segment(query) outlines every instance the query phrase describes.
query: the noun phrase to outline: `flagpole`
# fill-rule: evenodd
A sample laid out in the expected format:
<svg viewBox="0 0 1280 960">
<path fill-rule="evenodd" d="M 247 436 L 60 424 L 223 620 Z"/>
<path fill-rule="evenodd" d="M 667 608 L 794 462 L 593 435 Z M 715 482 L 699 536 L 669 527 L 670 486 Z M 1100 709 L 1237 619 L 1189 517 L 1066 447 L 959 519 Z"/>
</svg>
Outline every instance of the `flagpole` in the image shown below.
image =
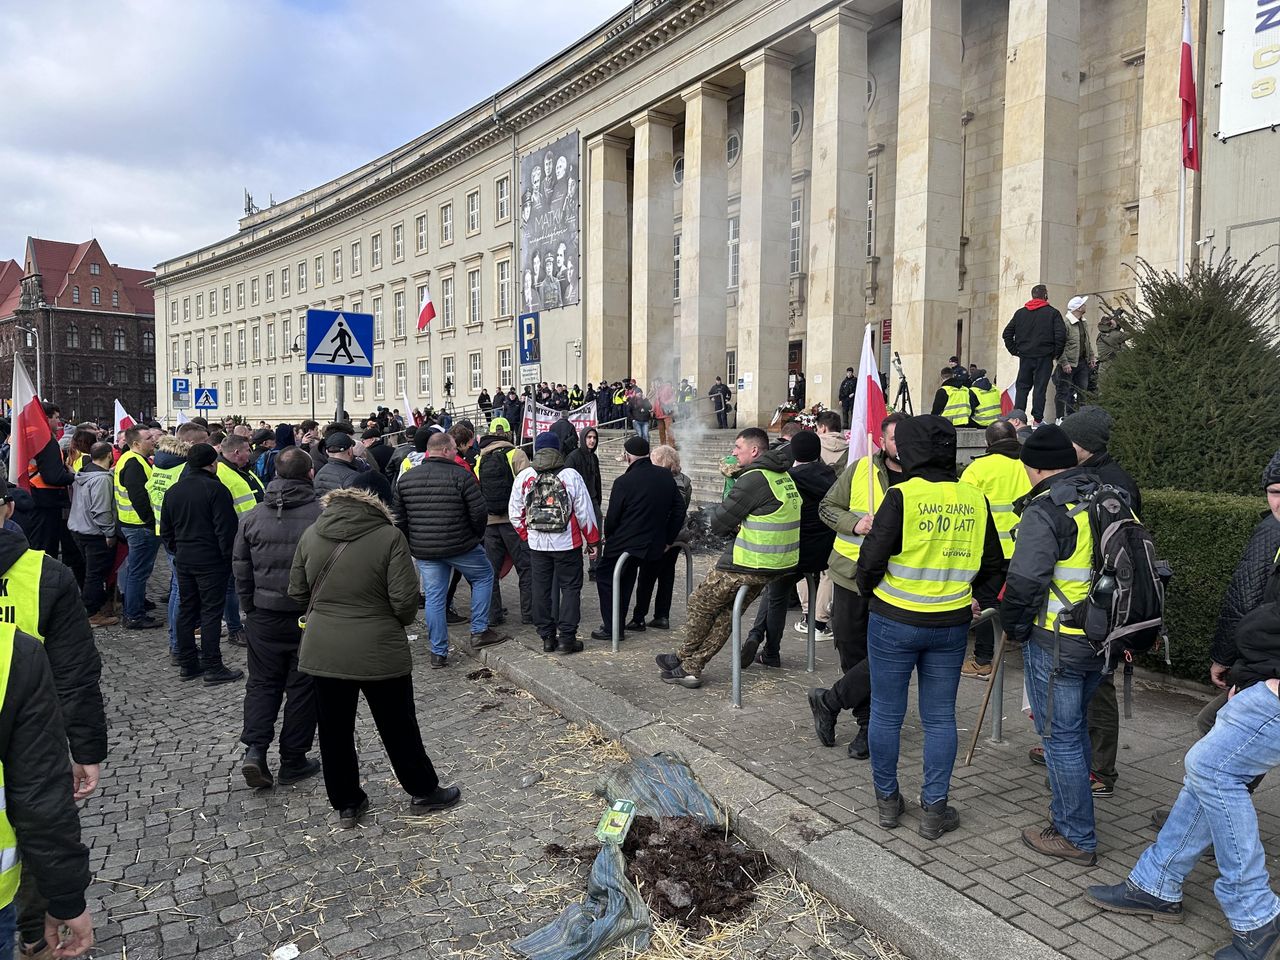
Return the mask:
<svg viewBox="0 0 1280 960">
<path fill-rule="evenodd" d="M 1187 169 L 1184 162 L 1180 167 L 1180 179 L 1178 203 L 1178 235 L 1177 276 L 1181 281 L 1185 276 L 1186 239 L 1185 234 L 1185 216 L 1187 177 Z"/>
</svg>

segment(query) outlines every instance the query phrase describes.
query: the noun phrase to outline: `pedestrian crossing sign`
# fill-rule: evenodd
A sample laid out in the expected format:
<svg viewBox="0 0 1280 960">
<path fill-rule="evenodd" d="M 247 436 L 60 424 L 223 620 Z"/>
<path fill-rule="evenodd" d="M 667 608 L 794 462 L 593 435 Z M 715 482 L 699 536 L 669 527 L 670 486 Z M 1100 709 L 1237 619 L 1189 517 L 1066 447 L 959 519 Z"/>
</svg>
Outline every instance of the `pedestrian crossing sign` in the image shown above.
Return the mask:
<svg viewBox="0 0 1280 960">
<path fill-rule="evenodd" d="M 311 309 L 306 312 L 306 372 L 312 374 L 327 374 L 371 378 L 373 371 L 373 350 L 374 316 L 369 314 Z"/>
<path fill-rule="evenodd" d="M 195 393 L 195 408 L 201 410 L 216 409 L 218 405 L 218 392 L 216 388 L 210 388 L 198 387 Z"/>
</svg>

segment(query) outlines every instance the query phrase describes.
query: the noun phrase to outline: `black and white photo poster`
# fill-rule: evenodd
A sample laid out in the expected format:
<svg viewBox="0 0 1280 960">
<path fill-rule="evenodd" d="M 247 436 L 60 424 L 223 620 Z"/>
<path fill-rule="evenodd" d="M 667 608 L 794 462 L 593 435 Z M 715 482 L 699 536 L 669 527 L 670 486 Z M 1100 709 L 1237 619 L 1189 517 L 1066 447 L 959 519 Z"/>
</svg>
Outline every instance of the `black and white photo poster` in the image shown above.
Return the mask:
<svg viewBox="0 0 1280 960">
<path fill-rule="evenodd" d="M 524 156 L 520 160 L 521 215 L 520 286 L 521 312 L 545 311 L 576 304 L 580 301 L 579 248 L 579 136 L 576 130 Z"/>
</svg>

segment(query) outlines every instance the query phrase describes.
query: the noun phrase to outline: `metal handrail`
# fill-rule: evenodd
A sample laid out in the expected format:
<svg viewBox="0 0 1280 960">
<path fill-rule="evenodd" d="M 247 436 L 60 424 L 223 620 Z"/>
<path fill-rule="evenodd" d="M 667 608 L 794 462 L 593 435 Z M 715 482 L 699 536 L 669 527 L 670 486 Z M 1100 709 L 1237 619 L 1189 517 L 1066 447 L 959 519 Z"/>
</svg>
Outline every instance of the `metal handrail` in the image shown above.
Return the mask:
<svg viewBox="0 0 1280 960">
<path fill-rule="evenodd" d="M 741 620 L 746 598 L 750 588 L 748 584 L 744 584 L 739 587 L 734 600 L 732 615 L 732 703 L 735 708 L 741 708 L 741 648 L 742 644 L 741 629 Z"/>
<path fill-rule="evenodd" d="M 808 635 L 807 640 L 807 672 L 812 673 L 816 671 L 816 647 L 817 599 L 819 574 L 808 573 L 804 576 L 808 586 L 809 598 L 807 622 Z"/>
<path fill-rule="evenodd" d="M 621 581 L 624 566 L 626 561 L 633 558 L 629 552 L 624 551 L 615 563 L 613 574 L 612 611 L 611 629 L 612 651 L 616 654 L 619 650 L 619 645 L 622 634 Z M 693 554 L 690 547 L 682 542 L 668 546 L 667 551 L 678 549 L 684 553 L 686 561 L 686 598 L 693 592 L 694 586 Z"/>
</svg>

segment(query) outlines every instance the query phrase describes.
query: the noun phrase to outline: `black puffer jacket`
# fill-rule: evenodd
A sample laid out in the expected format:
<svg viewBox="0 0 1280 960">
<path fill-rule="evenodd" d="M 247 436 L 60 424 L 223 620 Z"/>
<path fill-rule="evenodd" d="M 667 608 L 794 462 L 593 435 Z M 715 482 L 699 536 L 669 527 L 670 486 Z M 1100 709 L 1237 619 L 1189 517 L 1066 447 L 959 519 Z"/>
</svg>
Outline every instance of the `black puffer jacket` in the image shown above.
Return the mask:
<svg viewBox="0 0 1280 960">
<path fill-rule="evenodd" d="M 1066 326 L 1060 312 L 1050 304 L 1042 303 L 1033 309 L 1030 304 L 1038 301 L 1030 301 L 1015 312 L 1002 334 L 1003 340 L 1009 353 L 1016 357 L 1029 359 L 1061 356 L 1066 343 Z"/>
<path fill-rule="evenodd" d="M 82 764 L 98 764 L 107 756 L 107 729 L 100 685 L 101 663 L 91 627 L 72 573 L 63 563 L 46 556 L 43 562 L 39 591 L 39 620 L 37 628 L 45 641 L 45 651 L 52 671 L 73 760 Z M 0 530 L 0 571 L 10 568 L 29 547 L 25 537 L 16 531 Z"/>
<path fill-rule="evenodd" d="M 79 916 L 85 909 L 85 893 L 90 881 L 88 849 L 82 844 L 78 812 L 72 794 L 72 776 L 66 750 L 68 735 L 58 704 L 65 704 L 50 670 L 50 659 L 35 638 L 18 630 L 15 634 L 6 693 L 0 713 L 0 760 L 4 766 L 7 817 L 18 836 L 24 873 L 33 876 L 37 890 L 49 901 L 48 913 L 62 921 Z M 70 595 L 79 606 L 79 594 L 73 590 Z"/>
<path fill-rule="evenodd" d="M 1236 628 L 1242 618 L 1268 599 L 1280 599 L 1280 574 L 1275 574 L 1277 553 L 1280 549 L 1280 521 L 1268 512 L 1256 527 L 1234 572 L 1224 598 L 1211 648 L 1211 658 L 1214 663 L 1230 667 L 1237 659 Z"/>
<path fill-rule="evenodd" d="M 288 595 L 290 570 L 301 535 L 319 518 L 321 508 L 312 481 L 276 478 L 268 484 L 264 501 L 245 515 L 241 521 L 233 550 L 233 571 L 242 607 L 248 614 L 258 607 L 271 611 L 300 612 L 304 609 Z"/>
<path fill-rule="evenodd" d="M 789 472 L 802 498 L 800 560 L 797 571 L 807 573 L 816 573 L 826 569 L 835 538 L 835 531 L 826 525 L 819 516 L 819 507 L 825 495 L 837 479 L 835 470 L 820 460 L 794 465 Z"/>
<path fill-rule="evenodd" d="M 316 470 L 314 478 L 314 485 L 316 496 L 321 496 L 335 489 L 347 487 L 358 477 L 361 472 L 354 461 L 350 462 L 330 457 L 323 466 Z"/>
<path fill-rule="evenodd" d="M 439 457 L 429 457 L 402 475 L 394 490 L 393 509 L 397 526 L 406 534 L 413 558 L 427 560 L 456 556 L 472 549 L 483 537 L 486 529 L 488 510 L 474 474 L 453 460 Z"/>
</svg>

